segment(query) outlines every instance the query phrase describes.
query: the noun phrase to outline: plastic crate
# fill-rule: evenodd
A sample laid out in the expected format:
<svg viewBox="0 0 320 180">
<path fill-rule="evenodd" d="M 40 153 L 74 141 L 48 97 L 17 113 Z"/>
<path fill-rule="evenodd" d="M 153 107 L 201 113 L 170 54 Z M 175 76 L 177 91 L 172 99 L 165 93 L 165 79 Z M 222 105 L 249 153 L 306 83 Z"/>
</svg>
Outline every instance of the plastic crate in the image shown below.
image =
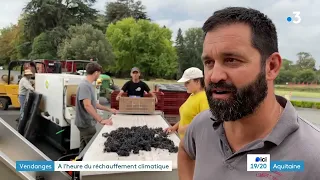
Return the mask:
<svg viewBox="0 0 320 180">
<path fill-rule="evenodd" d="M 164 93 L 164 97 L 165 99 L 170 98 L 183 99 L 187 100 L 186 99 L 191 95 L 185 92 L 162 92 Z"/>
<path fill-rule="evenodd" d="M 179 115 L 179 108 L 181 107 L 171 106 L 164 106 L 164 107 L 163 111 L 166 116 L 166 114 Z"/>
<path fill-rule="evenodd" d="M 181 99 L 175 98 L 165 98 L 164 101 L 164 106 L 173 106 L 179 109 L 180 107 L 186 100 L 185 98 L 179 98 Z"/>
</svg>

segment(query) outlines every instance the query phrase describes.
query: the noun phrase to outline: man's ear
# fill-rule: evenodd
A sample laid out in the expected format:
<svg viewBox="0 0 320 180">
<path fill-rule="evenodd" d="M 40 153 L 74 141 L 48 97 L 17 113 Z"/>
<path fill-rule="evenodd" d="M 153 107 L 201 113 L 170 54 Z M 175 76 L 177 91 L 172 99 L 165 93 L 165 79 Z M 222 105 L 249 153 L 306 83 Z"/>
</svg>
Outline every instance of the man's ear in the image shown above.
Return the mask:
<svg viewBox="0 0 320 180">
<path fill-rule="evenodd" d="M 282 64 L 282 59 L 279 53 L 277 52 L 275 53 L 274 53 L 267 59 L 266 64 L 266 79 L 269 80 L 275 80 L 277 77 L 280 71 Z"/>
</svg>

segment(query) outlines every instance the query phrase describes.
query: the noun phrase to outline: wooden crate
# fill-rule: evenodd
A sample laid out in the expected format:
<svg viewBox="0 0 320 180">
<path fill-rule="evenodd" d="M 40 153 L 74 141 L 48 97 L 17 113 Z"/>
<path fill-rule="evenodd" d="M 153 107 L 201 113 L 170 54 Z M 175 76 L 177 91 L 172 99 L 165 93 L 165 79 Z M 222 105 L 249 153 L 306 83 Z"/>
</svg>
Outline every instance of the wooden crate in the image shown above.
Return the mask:
<svg viewBox="0 0 320 180">
<path fill-rule="evenodd" d="M 120 113 L 133 114 L 153 114 L 155 111 L 155 99 L 152 97 L 133 98 L 131 97 L 121 97 L 119 101 L 119 111 Z"/>
</svg>

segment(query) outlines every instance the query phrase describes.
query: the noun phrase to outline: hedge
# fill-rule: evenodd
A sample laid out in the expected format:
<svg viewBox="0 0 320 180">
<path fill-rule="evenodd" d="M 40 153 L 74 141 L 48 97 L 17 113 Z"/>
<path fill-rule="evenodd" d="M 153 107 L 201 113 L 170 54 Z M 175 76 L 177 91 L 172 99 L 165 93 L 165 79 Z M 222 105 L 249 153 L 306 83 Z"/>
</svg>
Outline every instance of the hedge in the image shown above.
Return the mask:
<svg viewBox="0 0 320 180">
<path fill-rule="evenodd" d="M 320 88 L 318 87 L 292 87 L 276 86 L 276 88 L 275 86 L 276 90 L 293 91 L 308 92 L 319 92 L 320 94 Z"/>
<path fill-rule="evenodd" d="M 301 101 L 291 100 L 291 104 L 292 102 L 293 106 L 297 107 L 306 108 L 313 108 L 320 109 L 320 102 L 315 102 L 305 101 Z"/>
</svg>

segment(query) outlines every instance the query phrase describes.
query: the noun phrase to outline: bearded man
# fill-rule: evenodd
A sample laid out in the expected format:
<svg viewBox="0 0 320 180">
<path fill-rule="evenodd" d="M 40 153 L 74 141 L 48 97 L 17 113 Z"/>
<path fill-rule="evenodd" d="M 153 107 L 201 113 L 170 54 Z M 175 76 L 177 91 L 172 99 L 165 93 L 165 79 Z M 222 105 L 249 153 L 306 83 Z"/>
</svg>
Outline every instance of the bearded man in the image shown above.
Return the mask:
<svg viewBox="0 0 320 180">
<path fill-rule="evenodd" d="M 205 34 L 202 58 L 203 59 L 206 91 L 210 109 L 199 114 L 192 122 L 186 132 L 185 137 L 181 140 L 178 155 L 178 170 L 180 180 L 257 180 L 261 179 L 288 180 L 320 180 L 320 130 L 300 117 L 291 103 L 282 97 L 275 95 L 274 90 L 274 81 L 279 73 L 282 63 L 282 59 L 278 51 L 278 44 L 276 28 L 272 21 L 265 15 L 257 10 L 239 7 L 230 7 L 215 12 L 205 23 L 203 27 Z M 253 172 L 247 171 L 247 154 L 270 154 L 271 160 L 292 161 L 297 160 L 304 161 L 304 168 L 298 172 L 262 172 Z"/>
</svg>

